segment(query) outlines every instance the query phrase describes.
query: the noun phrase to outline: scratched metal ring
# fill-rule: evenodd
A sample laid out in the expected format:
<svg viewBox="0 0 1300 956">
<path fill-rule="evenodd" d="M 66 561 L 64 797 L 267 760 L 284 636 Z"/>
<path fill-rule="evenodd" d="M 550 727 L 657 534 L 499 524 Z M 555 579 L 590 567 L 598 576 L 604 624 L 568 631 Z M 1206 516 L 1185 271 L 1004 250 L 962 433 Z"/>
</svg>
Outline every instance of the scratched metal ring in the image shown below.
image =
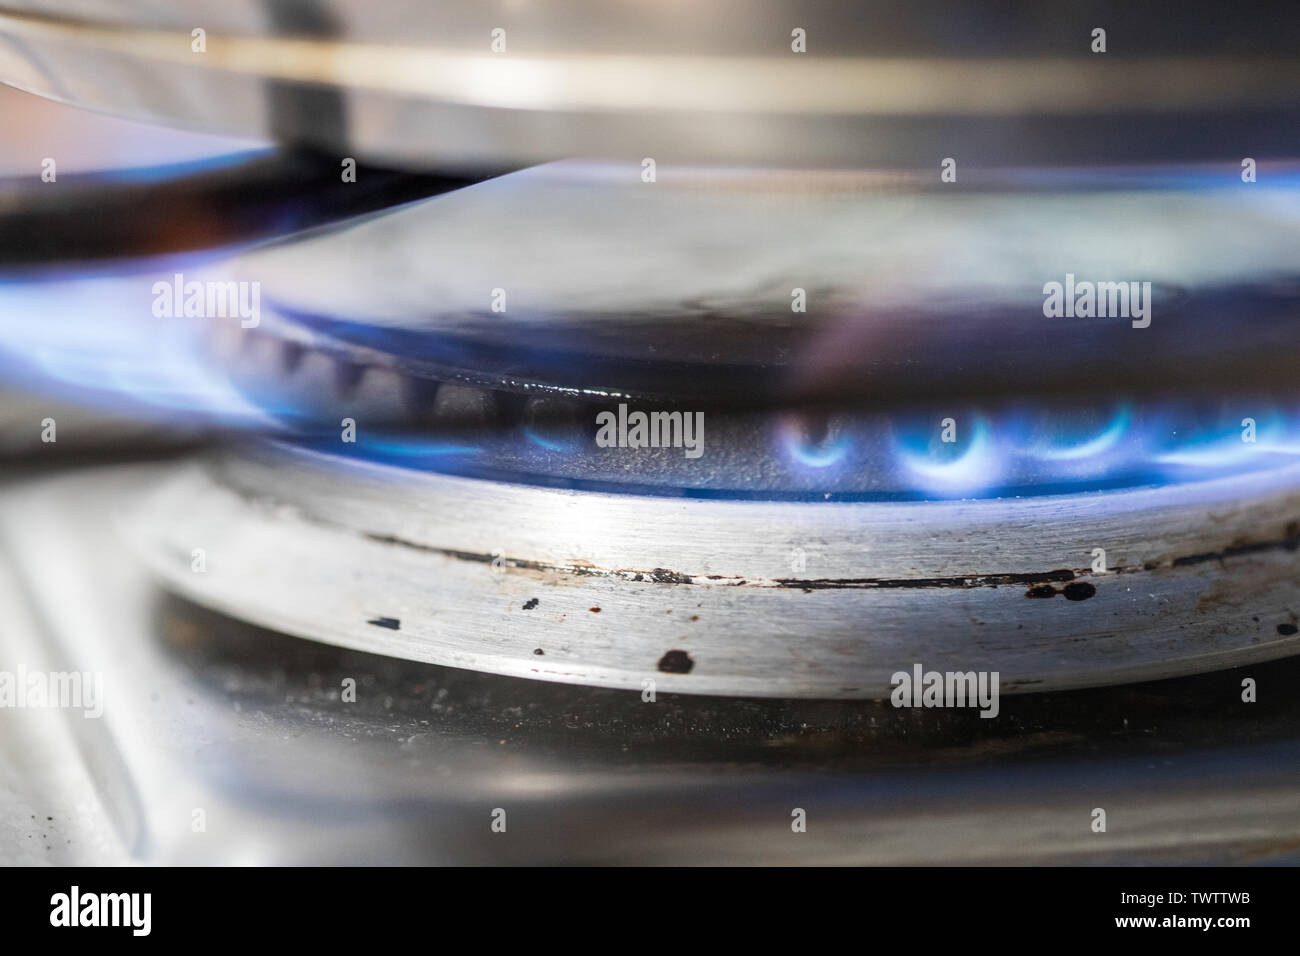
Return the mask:
<svg viewBox="0 0 1300 956">
<path fill-rule="evenodd" d="M 168 585 L 202 604 L 298 636 L 402 658 L 529 678 L 610 687 L 721 695 L 883 699 L 893 673 L 920 664 L 940 670 L 998 670 L 1003 692 L 1055 690 L 1169 677 L 1287 656 L 1300 650 L 1300 468 L 1294 465 L 1231 478 L 1079 495 L 957 501 L 821 503 L 682 499 L 551 489 L 424 473 L 271 444 L 174 466 L 122 524 L 133 545 Z M 203 548 L 205 571 L 195 572 L 195 548 Z M 1097 548 L 1105 549 L 1104 572 L 1096 569 Z"/>
</svg>

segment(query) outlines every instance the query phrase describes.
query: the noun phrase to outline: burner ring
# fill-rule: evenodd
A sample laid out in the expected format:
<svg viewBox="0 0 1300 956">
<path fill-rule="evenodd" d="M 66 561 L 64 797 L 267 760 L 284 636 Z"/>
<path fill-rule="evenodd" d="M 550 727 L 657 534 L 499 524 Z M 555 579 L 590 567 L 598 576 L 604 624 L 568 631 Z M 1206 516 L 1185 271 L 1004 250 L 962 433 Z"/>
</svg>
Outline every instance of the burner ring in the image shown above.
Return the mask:
<svg viewBox="0 0 1300 956">
<path fill-rule="evenodd" d="M 944 670 L 997 670 L 1005 692 L 1055 690 L 1182 675 L 1286 656 L 1298 650 L 1294 627 L 1300 603 L 1300 467 L 1173 487 L 1032 499 L 893 503 L 813 503 L 710 501 L 564 491 L 421 473 L 272 445 L 182 466 L 147 497 L 124 527 L 145 558 L 170 586 L 205 605 L 299 636 L 414 660 L 553 681 L 642 690 L 647 679 L 664 692 L 777 697 L 878 698 L 889 696 L 891 675 L 919 663 Z M 192 571 L 193 549 L 205 549 L 205 573 Z M 1107 572 L 1094 572 L 1095 548 L 1105 548 Z"/>
</svg>

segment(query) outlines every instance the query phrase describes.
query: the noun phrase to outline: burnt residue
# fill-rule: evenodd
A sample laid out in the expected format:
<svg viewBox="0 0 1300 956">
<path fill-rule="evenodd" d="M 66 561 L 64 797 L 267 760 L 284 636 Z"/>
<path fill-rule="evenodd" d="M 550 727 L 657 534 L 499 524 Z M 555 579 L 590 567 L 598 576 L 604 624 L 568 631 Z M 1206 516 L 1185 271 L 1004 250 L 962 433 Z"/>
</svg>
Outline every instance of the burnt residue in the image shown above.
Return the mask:
<svg viewBox="0 0 1300 956">
<path fill-rule="evenodd" d="M 693 583 L 692 576 L 672 571 L 662 568 L 655 568 L 650 574 L 650 579 L 658 583 L 689 584 Z"/>
<path fill-rule="evenodd" d="M 522 605 L 522 610 L 531 610 L 537 607 L 539 603 L 539 599 L 535 598 L 531 598 Z"/>
<path fill-rule="evenodd" d="M 905 578 L 837 578 L 803 579 L 790 578 L 768 579 L 741 578 L 718 574 L 695 575 L 658 568 L 648 572 L 628 569 L 603 569 L 586 565 L 565 565 L 507 558 L 503 566 L 513 569 L 681 585 L 712 584 L 801 590 L 805 592 L 848 589 L 880 590 L 997 588 L 1003 586 L 1029 586 L 1032 598 L 1051 596 L 1038 588 L 1055 583 L 1068 585 L 1089 571 L 1064 568 L 1039 572 L 1001 573 Z M 1148 561 L 1141 565 L 1111 568 L 1107 573 L 1118 575 L 1169 567 L 1181 567 L 1230 558 L 1280 550 L 1293 552 L 1300 548 L 1300 535 L 1289 525 L 1286 537 L 1270 541 L 1238 545 L 1214 552 Z M 437 548 L 386 535 L 362 534 L 365 539 L 468 561 L 492 563 L 494 555 Z M 1095 594 L 1095 587 L 1077 587 L 1065 596 L 1070 600 L 1086 600 Z"/>
<path fill-rule="evenodd" d="M 1072 581 L 1077 573 L 1066 568 L 1052 571 L 1032 573 L 1013 573 L 921 578 L 856 578 L 834 579 L 778 579 L 774 582 L 777 587 L 809 590 L 853 588 L 862 589 L 964 589 L 1010 585 L 1036 584 L 1040 582 L 1061 581 Z"/>
<path fill-rule="evenodd" d="M 677 648 L 666 652 L 658 662 L 657 668 L 660 672 L 676 674 L 689 674 L 693 668 L 694 662 L 686 652 Z"/>
<path fill-rule="evenodd" d="M 1074 601 L 1081 601 L 1086 600 L 1094 596 L 1097 592 L 1096 586 L 1088 582 L 1075 581 L 1062 588 L 1062 593 L 1067 600 Z"/>
<path fill-rule="evenodd" d="M 861 578 L 756 580 L 715 574 L 696 576 L 663 568 L 656 568 L 648 572 L 629 569 L 602 569 L 585 565 L 561 565 L 507 557 L 503 565 L 508 569 L 566 573 L 582 576 L 593 576 L 678 585 L 694 585 L 698 581 L 736 586 L 771 587 L 809 591 L 843 589 L 966 589 L 1072 581 L 1079 572 L 1069 569 L 1058 569 L 1044 572 L 1010 573 L 918 578 Z M 433 547 L 394 536 L 362 533 L 367 540 L 479 563 L 492 563 L 495 555 Z"/>
<path fill-rule="evenodd" d="M 1235 557 L 1251 555 L 1276 550 L 1295 552 L 1300 546 L 1300 523 L 1293 522 L 1287 525 L 1283 538 L 1268 541 L 1236 544 L 1217 551 L 1201 553 L 1174 558 L 1171 563 L 1171 567 L 1183 567 Z M 1149 562 L 1148 569 L 1152 569 Z"/>
<path fill-rule="evenodd" d="M 412 541 L 397 536 L 363 532 L 360 537 L 373 542 L 401 547 L 425 553 L 435 554 L 468 562 L 494 564 L 505 569 L 544 572 L 558 572 L 580 576 L 618 578 L 636 582 L 651 581 L 657 583 L 684 584 L 695 584 L 695 578 L 691 575 L 662 568 L 645 571 L 630 569 L 602 569 L 583 562 L 566 564 L 550 563 L 483 553 L 436 547 Z M 313 522 L 332 525 L 335 523 L 312 517 Z"/>
<path fill-rule="evenodd" d="M 1025 598 L 1038 599 L 1052 598 L 1059 594 L 1071 601 L 1082 601 L 1093 597 L 1098 591 L 1092 583 L 1081 581 L 1073 581 L 1058 589 L 1049 584 L 1037 585 L 1028 589 L 1025 593 Z"/>
<path fill-rule="evenodd" d="M 540 647 L 534 649 L 532 653 L 537 656 L 544 656 L 544 650 Z"/>
<path fill-rule="evenodd" d="M 725 586 L 792 589 L 807 592 L 846 589 L 912 590 L 997 588 L 1003 586 L 1028 586 L 1027 597 L 1044 598 L 1060 593 L 1072 601 L 1087 600 L 1096 594 L 1095 586 L 1075 579 L 1089 574 L 1088 570 L 1059 569 L 1037 572 L 977 574 L 936 577 L 890 578 L 754 579 L 717 574 L 695 575 L 660 567 L 648 570 L 600 568 L 585 562 L 552 563 L 481 553 L 433 546 L 392 535 L 356 531 L 337 522 L 301 511 L 297 515 L 316 524 L 349 530 L 366 540 L 470 562 L 496 565 L 511 570 L 555 573 L 677 585 L 720 584 Z M 1106 573 L 1120 575 L 1171 567 L 1175 568 L 1274 551 L 1296 552 L 1300 547 L 1300 520 L 1288 523 L 1281 538 L 1231 545 L 1221 550 L 1177 557 L 1166 556 L 1136 565 L 1112 568 Z M 1053 583 L 1066 584 L 1065 588 L 1046 593 Z M 242 492 L 251 500 L 265 500 L 263 496 Z"/>
<path fill-rule="evenodd" d="M 382 616 L 367 621 L 368 624 L 389 629 L 395 631 L 400 629 L 400 620 L 396 618 Z"/>
<path fill-rule="evenodd" d="M 1283 623 L 1276 626 L 1276 630 L 1279 635 L 1289 636 L 1297 634 L 1299 629 L 1295 623 Z"/>
</svg>

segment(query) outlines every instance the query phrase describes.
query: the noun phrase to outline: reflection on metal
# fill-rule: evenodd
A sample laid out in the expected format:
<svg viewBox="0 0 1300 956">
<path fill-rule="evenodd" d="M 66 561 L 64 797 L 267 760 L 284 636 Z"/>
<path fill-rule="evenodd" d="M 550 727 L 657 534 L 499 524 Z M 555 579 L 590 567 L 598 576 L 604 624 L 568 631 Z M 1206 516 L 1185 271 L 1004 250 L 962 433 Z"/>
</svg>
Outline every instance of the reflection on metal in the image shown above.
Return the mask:
<svg viewBox="0 0 1300 956">
<path fill-rule="evenodd" d="M 391 3 L 271 9 L 265 18 L 214 11 L 202 54 L 191 51 L 190 26 L 159 10 L 83 11 L 84 20 L 14 13 L 0 14 L 0 32 L 11 38 L 0 56 L 0 78 L 25 89 L 124 114 L 250 133 L 288 132 L 411 162 L 535 160 L 577 155 L 655 155 L 694 160 L 852 164 L 942 155 L 938 127 L 950 133 L 964 118 L 981 121 L 971 146 L 986 158 L 1001 149 L 1026 161 L 1055 140 L 1077 160 L 1101 138 L 1111 151 L 1188 154 L 1188 135 L 1205 151 L 1215 117 L 1239 125 L 1244 114 L 1260 124 L 1300 102 L 1295 64 L 1264 32 L 1235 18 L 1222 26 L 1250 56 L 1195 55 L 1089 56 L 1083 42 L 1066 53 L 1050 38 L 984 51 L 957 48 L 948 55 L 901 55 L 877 48 L 855 3 L 812 14 L 799 5 L 772 4 L 758 16 L 747 6 L 693 12 L 679 5 L 655 14 L 616 4 L 597 11 L 557 3 L 535 10 L 499 10 L 490 21 L 479 3 L 437 7 Z M 785 30 L 812 17 L 826 22 L 810 56 L 793 54 Z M 767 37 L 731 27 L 765 17 L 779 26 Z M 494 54 L 488 38 L 506 22 L 515 45 Z M 286 88 L 316 90 L 314 95 L 283 96 Z M 1082 117 L 1088 135 L 1077 135 L 1069 125 Z M 989 132 L 999 122 L 1008 142 Z"/>
<path fill-rule="evenodd" d="M 723 402 L 748 407 L 785 401 L 890 405 L 914 400 L 1075 392 L 1086 398 L 1186 388 L 1226 391 L 1248 383 L 1288 385 L 1295 356 L 1293 325 L 1300 298 L 1293 249 L 1300 245 L 1300 176 L 1295 165 L 1278 164 L 1246 188 L 1236 166 L 1135 169 L 972 172 L 957 194 L 923 176 L 674 168 L 649 189 L 626 164 L 573 162 L 527 169 L 329 231 L 253 251 L 227 266 L 232 277 L 263 282 L 267 313 L 258 331 L 372 366 L 516 391 Z M 1125 320 L 1045 318 L 1043 284 L 1063 275 L 1062 262 L 1080 273 L 1152 282 L 1152 325 L 1136 331 Z M 506 312 L 491 311 L 488 293 L 496 287 L 510 290 Z M 794 289 L 806 291 L 806 311 L 792 311 Z"/>
</svg>

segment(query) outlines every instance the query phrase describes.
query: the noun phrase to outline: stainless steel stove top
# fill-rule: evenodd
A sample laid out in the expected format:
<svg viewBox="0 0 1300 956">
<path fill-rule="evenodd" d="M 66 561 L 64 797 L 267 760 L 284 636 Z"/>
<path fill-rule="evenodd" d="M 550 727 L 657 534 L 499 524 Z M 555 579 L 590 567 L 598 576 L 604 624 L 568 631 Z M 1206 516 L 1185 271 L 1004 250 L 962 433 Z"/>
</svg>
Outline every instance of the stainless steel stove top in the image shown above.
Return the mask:
<svg viewBox="0 0 1300 956">
<path fill-rule="evenodd" d="M 4 852 L 11 863 L 285 863 L 1294 863 L 1300 802 L 1294 783 L 1300 764 L 1300 709 L 1289 689 L 1300 676 L 1294 659 L 1178 679 L 1093 690 L 1006 697 L 996 721 L 970 711 L 896 709 L 887 702 L 732 698 L 661 693 L 652 704 L 634 692 L 542 682 L 406 661 L 278 634 L 170 596 L 126 551 L 107 518 L 173 469 L 173 464 L 102 466 L 8 484 L 0 498 L 4 632 L 32 668 L 101 670 L 105 689 L 101 719 L 33 710 L 7 713 Z M 1111 826 L 1104 838 L 1089 831 L 1089 813 L 1098 805 L 1110 808 Z M 498 807 L 508 812 L 510 840 L 492 833 L 488 825 Z M 1257 681 L 1259 703 L 1241 702 L 1242 678 Z M 806 811 L 808 832 L 790 833 L 794 809 Z M 343 701 L 346 680 L 356 681 L 355 703 Z M 206 831 L 193 832 L 194 811 L 204 811 Z"/>
</svg>

